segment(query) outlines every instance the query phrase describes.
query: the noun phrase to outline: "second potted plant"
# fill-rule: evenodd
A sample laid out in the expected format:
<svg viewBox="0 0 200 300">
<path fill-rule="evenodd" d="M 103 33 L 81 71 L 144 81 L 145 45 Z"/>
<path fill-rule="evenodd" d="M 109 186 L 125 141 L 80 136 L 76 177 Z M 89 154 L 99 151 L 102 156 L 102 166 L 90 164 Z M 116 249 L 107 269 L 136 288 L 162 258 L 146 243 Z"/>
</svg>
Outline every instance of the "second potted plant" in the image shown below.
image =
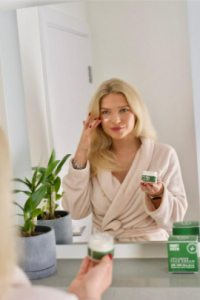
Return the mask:
<svg viewBox="0 0 200 300">
<path fill-rule="evenodd" d="M 43 200 L 44 205 L 41 209 L 41 213 L 38 217 L 38 225 L 52 226 L 55 230 L 56 242 L 57 245 L 68 244 L 72 244 L 73 242 L 72 222 L 70 213 L 66 211 L 62 210 L 56 210 L 58 206 L 58 201 L 63 197 L 64 191 L 60 194 L 59 192 L 61 184 L 61 180 L 58 175 L 60 172 L 63 166 L 67 160 L 69 158 L 70 154 L 65 155 L 62 160 L 56 160 L 56 154 L 54 148 L 49 160 L 46 168 L 39 168 L 39 172 L 43 178 L 42 184 L 47 186 L 47 190 Z"/>
</svg>

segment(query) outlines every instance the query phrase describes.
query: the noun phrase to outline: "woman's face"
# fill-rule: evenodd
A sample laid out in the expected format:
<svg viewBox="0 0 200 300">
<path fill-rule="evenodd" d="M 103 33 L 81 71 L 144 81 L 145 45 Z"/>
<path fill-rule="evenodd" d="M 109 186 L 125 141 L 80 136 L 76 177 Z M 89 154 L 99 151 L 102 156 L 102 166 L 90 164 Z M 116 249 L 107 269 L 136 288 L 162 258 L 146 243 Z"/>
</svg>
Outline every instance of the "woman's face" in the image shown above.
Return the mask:
<svg viewBox="0 0 200 300">
<path fill-rule="evenodd" d="M 131 110 L 129 105 L 124 95 L 119 93 L 117 94 L 109 94 L 104 97 L 103 98 L 101 102 L 100 111 L 100 116 L 102 117 L 102 121 L 101 124 L 103 129 L 105 133 L 111 137 L 113 139 L 122 139 L 124 138 L 132 132 L 135 125 L 135 121 L 136 119 L 134 114 Z"/>
</svg>

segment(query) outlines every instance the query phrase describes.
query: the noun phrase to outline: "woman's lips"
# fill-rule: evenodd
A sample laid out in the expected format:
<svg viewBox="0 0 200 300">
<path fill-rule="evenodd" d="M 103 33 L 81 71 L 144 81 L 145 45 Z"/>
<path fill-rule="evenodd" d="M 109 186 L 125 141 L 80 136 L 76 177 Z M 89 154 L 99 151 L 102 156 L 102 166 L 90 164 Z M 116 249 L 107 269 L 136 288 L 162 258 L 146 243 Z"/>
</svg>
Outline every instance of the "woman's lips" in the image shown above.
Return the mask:
<svg viewBox="0 0 200 300">
<path fill-rule="evenodd" d="M 125 127 L 114 127 L 110 129 L 113 131 L 119 131 L 123 129 Z"/>
</svg>

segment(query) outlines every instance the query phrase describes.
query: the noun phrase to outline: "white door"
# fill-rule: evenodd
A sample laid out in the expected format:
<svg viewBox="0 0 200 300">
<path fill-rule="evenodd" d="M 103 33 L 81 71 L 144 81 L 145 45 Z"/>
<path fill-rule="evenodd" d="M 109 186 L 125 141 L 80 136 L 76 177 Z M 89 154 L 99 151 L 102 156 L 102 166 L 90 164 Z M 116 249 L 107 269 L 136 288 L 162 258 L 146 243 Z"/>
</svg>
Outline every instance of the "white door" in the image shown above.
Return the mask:
<svg viewBox="0 0 200 300">
<path fill-rule="evenodd" d="M 83 120 L 85 120 L 87 113 L 87 107 L 93 92 L 93 85 L 90 79 L 88 71 L 91 66 L 91 61 L 90 42 L 88 28 L 87 24 L 46 7 L 38 8 L 41 33 L 41 37 L 42 53 L 44 65 L 45 85 L 47 104 L 48 125 L 49 129 L 51 147 L 56 149 L 57 159 L 61 159 L 65 155 L 69 153 L 74 154 L 78 143 L 83 126 Z M 91 228 L 91 216 L 81 221 L 73 221 L 73 224 L 77 229 L 86 224 L 87 227 L 82 237 L 76 237 L 73 241 L 87 241 Z M 67 163 L 61 175 L 61 179 L 67 173 L 68 166 Z"/>
</svg>

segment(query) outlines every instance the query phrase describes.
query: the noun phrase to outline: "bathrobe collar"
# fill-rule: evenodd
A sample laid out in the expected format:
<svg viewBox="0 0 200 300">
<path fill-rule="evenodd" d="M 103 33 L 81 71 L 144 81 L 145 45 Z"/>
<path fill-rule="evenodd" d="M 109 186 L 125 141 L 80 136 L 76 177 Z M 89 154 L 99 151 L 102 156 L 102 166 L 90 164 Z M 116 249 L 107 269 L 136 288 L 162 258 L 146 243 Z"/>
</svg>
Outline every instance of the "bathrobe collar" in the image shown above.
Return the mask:
<svg viewBox="0 0 200 300">
<path fill-rule="evenodd" d="M 141 176 L 143 171 L 148 170 L 152 159 L 154 148 L 154 141 L 146 138 L 141 138 L 142 143 L 125 178 L 122 184 L 113 176 L 111 172 L 107 171 L 102 171 L 97 175 L 99 183 L 104 193 L 112 203 L 109 208 L 104 218 L 102 225 L 102 229 L 106 227 L 113 220 L 117 219 L 117 218 L 125 208 L 128 203 L 137 190 L 140 186 Z"/>
</svg>

